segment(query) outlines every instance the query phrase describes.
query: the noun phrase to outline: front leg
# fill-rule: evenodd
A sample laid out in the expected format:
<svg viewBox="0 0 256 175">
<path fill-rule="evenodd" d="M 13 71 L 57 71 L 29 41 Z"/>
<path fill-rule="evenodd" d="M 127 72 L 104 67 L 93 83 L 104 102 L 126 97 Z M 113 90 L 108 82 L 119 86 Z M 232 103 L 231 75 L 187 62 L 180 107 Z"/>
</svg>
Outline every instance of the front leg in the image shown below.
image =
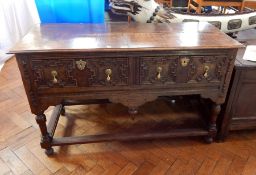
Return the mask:
<svg viewBox="0 0 256 175">
<path fill-rule="evenodd" d="M 216 121 L 219 114 L 221 110 L 221 106 L 220 104 L 216 104 L 215 101 L 212 106 L 210 117 L 209 126 L 208 130 L 209 132 L 208 136 L 206 138 L 206 142 L 208 143 L 212 143 L 214 138 L 216 137 L 217 132 Z"/>
<path fill-rule="evenodd" d="M 51 146 L 52 138 L 48 132 L 47 129 L 46 122 L 46 118 L 45 114 L 39 114 L 41 115 L 37 115 L 35 119 L 39 126 L 41 133 L 41 147 L 45 149 L 45 154 L 48 155 L 48 156 L 53 154 L 54 152 L 52 147 Z"/>
</svg>

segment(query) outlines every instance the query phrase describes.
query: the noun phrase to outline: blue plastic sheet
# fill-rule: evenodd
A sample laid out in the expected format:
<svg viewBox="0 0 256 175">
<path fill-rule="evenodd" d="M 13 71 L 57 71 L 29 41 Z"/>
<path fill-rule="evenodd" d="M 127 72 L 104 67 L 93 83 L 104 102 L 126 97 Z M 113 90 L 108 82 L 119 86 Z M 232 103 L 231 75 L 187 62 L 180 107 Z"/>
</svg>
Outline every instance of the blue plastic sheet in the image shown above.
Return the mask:
<svg viewBox="0 0 256 175">
<path fill-rule="evenodd" d="M 104 14 L 105 0 L 35 0 L 40 18 L 42 23 L 104 23 Z"/>
</svg>

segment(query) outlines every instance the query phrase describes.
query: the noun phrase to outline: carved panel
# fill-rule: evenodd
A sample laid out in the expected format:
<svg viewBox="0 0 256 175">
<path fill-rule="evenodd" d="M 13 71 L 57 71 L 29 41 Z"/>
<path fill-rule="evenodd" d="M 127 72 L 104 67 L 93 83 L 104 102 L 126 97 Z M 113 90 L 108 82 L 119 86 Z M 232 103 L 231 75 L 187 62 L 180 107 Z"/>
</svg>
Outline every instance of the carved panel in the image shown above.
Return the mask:
<svg viewBox="0 0 256 175">
<path fill-rule="evenodd" d="M 28 81 L 30 81 L 31 78 L 29 72 L 29 63 L 27 57 L 23 56 L 19 56 L 19 57 L 18 61 L 22 62 L 19 64 L 22 66 L 23 74 L 24 78 Z"/>
<path fill-rule="evenodd" d="M 188 56 L 180 56 L 179 58 L 175 59 L 175 60 L 170 66 L 170 76 L 173 81 L 177 83 L 186 83 L 190 81 L 193 77 L 195 74 L 197 70 L 197 65 L 196 67 L 195 61 Z M 187 60 L 187 64 L 185 64 L 184 65 L 183 60 Z"/>
<path fill-rule="evenodd" d="M 113 85 L 128 85 L 129 67 L 129 62 L 128 58 L 114 58 L 116 59 L 110 58 L 95 58 L 93 59 L 89 59 L 88 58 L 86 67 L 91 71 L 91 75 L 88 79 L 90 87 L 91 86 Z M 109 75 L 109 79 L 106 70 L 109 69 L 111 74 Z"/>
<path fill-rule="evenodd" d="M 21 73 L 24 85 L 28 98 L 31 109 L 31 111 L 35 111 L 35 110 L 39 105 L 38 97 L 36 92 L 33 88 L 32 83 L 33 85 L 33 78 L 31 76 L 30 71 L 30 64 L 29 57 L 25 55 L 20 55 L 15 57 L 17 57 L 17 60 Z"/>
<path fill-rule="evenodd" d="M 163 57 L 164 58 L 146 57 L 140 59 L 140 83 L 143 84 L 163 84 L 169 81 L 169 82 L 173 82 L 169 75 L 171 74 L 169 67 L 174 64 L 175 60 L 175 57 L 171 58 Z M 159 68 L 161 68 L 161 70 L 159 73 Z"/>
<path fill-rule="evenodd" d="M 34 83 L 36 87 L 83 87 L 94 86 L 117 85 L 128 85 L 128 58 L 107 58 L 81 59 L 77 59 L 53 58 L 47 59 L 33 59 L 31 64 L 34 78 Z M 106 69 L 111 69 L 111 74 L 107 79 Z M 79 62 L 87 63 L 82 66 L 76 64 Z"/>
<path fill-rule="evenodd" d="M 38 87 L 75 87 L 77 86 L 77 82 L 75 78 L 74 77 L 74 67 L 75 69 L 74 61 L 71 59 L 67 59 L 56 58 L 52 59 L 35 59 L 31 61 L 32 68 L 35 86 Z"/>
<path fill-rule="evenodd" d="M 204 83 L 213 82 L 221 82 L 227 66 L 226 62 L 227 60 L 227 56 L 175 56 L 171 57 L 167 57 L 159 59 L 153 58 L 142 58 L 140 66 L 140 84 L 154 84 L 177 83 L 193 83 L 200 82 Z M 162 71 L 161 72 L 161 77 L 162 78 L 158 79 L 158 67 L 161 67 Z M 185 61 L 186 63 L 182 62 Z"/>
<path fill-rule="evenodd" d="M 196 60 L 198 65 L 198 68 L 197 73 L 195 77 L 195 80 L 198 82 L 204 81 L 211 82 L 221 82 L 222 78 L 223 80 L 223 75 L 225 75 L 225 71 L 227 66 L 226 64 L 227 58 L 226 56 L 193 56 L 192 59 Z M 206 73 L 206 67 L 208 67 L 207 74 Z"/>
<path fill-rule="evenodd" d="M 225 61 L 226 68 L 224 74 L 223 72 L 223 77 L 224 81 L 221 88 L 221 94 L 222 92 L 221 96 L 225 99 L 225 96 L 227 92 L 229 85 L 230 78 L 233 70 L 234 63 L 233 59 L 234 60 L 236 55 L 232 55 L 228 58 L 226 58 L 226 63 Z"/>
</svg>

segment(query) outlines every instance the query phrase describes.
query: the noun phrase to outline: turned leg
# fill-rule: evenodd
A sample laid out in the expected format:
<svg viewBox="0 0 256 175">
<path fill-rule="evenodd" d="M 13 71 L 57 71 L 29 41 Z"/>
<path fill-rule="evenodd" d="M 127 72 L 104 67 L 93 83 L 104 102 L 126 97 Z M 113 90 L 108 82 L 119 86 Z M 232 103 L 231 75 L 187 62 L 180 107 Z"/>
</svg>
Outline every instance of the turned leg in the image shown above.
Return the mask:
<svg viewBox="0 0 256 175">
<path fill-rule="evenodd" d="M 188 1 L 187 12 L 190 12 L 190 8 L 191 0 Z"/>
<path fill-rule="evenodd" d="M 196 13 L 200 14 L 201 13 L 201 9 L 202 7 L 200 3 L 199 2 L 197 9 L 196 8 Z"/>
<path fill-rule="evenodd" d="M 54 152 L 52 147 L 51 146 L 52 137 L 49 134 L 47 130 L 46 122 L 46 118 L 45 114 L 41 114 L 36 116 L 36 122 L 38 123 L 41 133 L 41 147 L 45 149 L 45 154 L 48 155 L 48 156 L 53 154 Z"/>
<path fill-rule="evenodd" d="M 221 110 L 221 105 L 219 104 L 214 103 L 212 106 L 211 114 L 209 124 L 209 134 L 206 138 L 206 142 L 208 143 L 212 143 L 214 138 L 216 137 L 217 132 L 216 121 L 219 114 Z"/>
</svg>

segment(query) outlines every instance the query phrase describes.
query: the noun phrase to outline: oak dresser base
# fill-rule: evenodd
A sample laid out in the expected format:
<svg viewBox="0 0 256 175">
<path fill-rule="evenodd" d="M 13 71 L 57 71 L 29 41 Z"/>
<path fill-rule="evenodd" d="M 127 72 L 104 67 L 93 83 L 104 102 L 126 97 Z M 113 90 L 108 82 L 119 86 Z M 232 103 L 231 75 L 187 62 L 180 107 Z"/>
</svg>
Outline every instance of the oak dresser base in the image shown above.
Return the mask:
<svg viewBox="0 0 256 175">
<path fill-rule="evenodd" d="M 237 51 L 242 45 L 229 37 L 208 23 L 191 23 L 167 24 L 110 23 L 102 24 L 45 24 L 37 25 L 9 52 L 15 54 L 30 107 L 32 113 L 36 115 L 36 121 L 39 125 L 42 136 L 41 147 L 45 149 L 48 155 L 53 154 L 52 146 L 120 140 L 126 140 L 188 136 L 206 136 L 206 141 L 211 143 L 216 135 L 216 120 L 220 110 L 220 105 L 224 103 L 229 85 Z M 119 103 L 127 107 L 130 114 L 137 114 L 139 107 L 148 102 L 154 101 L 159 97 L 165 96 L 170 97 L 188 95 L 200 95 L 202 99 L 210 99 L 213 105 L 207 114 L 208 123 L 206 128 L 173 130 L 162 132 L 158 130 L 146 133 L 126 133 L 95 135 L 76 137 L 53 138 L 60 115 L 65 113 L 64 106 L 75 105 L 79 101 L 83 104 L 97 103 L 101 101 L 115 103 Z M 44 111 L 51 106 L 56 106 L 47 127 Z"/>
</svg>

